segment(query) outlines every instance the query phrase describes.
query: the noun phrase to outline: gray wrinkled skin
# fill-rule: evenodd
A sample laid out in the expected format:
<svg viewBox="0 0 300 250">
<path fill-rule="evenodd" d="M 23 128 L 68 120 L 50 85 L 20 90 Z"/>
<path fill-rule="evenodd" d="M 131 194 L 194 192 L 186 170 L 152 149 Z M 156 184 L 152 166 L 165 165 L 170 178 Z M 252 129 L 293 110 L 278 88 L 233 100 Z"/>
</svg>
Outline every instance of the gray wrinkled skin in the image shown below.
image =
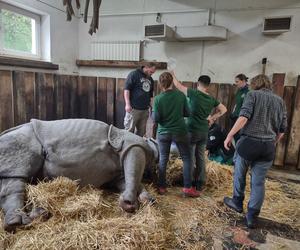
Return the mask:
<svg viewBox="0 0 300 250">
<path fill-rule="evenodd" d="M 60 176 L 64 176 L 74 180 L 80 180 L 79 185 L 84 186 L 90 184 L 98 188 L 104 185 L 113 186 L 119 189 L 121 193 L 120 200 L 120 205 L 126 212 L 134 212 L 138 207 L 138 202 L 144 202 L 152 199 L 141 183 L 142 178 L 145 167 L 154 165 L 158 158 L 158 146 L 153 140 L 146 140 L 131 133 L 108 125 L 99 121 L 84 119 L 72 119 L 52 121 L 41 121 L 32 119 L 31 122 L 3 132 L 0 136 L 0 204 L 4 214 L 4 228 L 9 231 L 14 230 L 16 226 L 28 224 L 36 217 L 47 215 L 47 211 L 41 208 L 35 208 L 28 214 L 21 211 L 24 205 L 25 187 L 26 183 L 46 178 L 51 179 Z"/>
</svg>

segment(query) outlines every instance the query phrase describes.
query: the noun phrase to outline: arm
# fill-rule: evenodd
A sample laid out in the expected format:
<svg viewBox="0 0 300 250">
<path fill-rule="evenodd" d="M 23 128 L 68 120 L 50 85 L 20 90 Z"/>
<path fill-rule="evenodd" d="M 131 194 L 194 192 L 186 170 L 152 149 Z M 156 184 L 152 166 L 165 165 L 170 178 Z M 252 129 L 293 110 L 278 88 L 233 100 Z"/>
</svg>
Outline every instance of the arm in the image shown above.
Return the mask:
<svg viewBox="0 0 300 250">
<path fill-rule="evenodd" d="M 160 121 L 160 116 L 158 112 L 154 112 L 153 110 L 151 117 L 154 122 L 155 123 L 159 123 Z"/>
<path fill-rule="evenodd" d="M 124 91 L 125 107 L 125 111 L 129 113 L 133 110 L 132 109 L 130 102 L 130 91 L 126 89 Z"/>
<path fill-rule="evenodd" d="M 209 126 L 211 126 L 218 118 L 222 116 L 227 112 L 227 108 L 221 103 L 216 107 L 216 112 L 215 114 L 208 117 L 207 119 L 209 123 Z"/>
<path fill-rule="evenodd" d="M 132 111 L 132 105 L 131 107 L 130 97 L 131 91 L 135 88 L 136 78 L 136 72 L 134 71 L 132 71 L 127 77 L 125 84 L 124 93 L 125 107 L 125 111 L 129 113 Z"/>
<path fill-rule="evenodd" d="M 276 138 L 275 143 L 276 144 L 281 140 L 284 135 L 284 133 L 281 133 L 277 134 Z"/>
<path fill-rule="evenodd" d="M 153 108 L 152 112 L 151 117 L 154 122 L 155 123 L 159 123 L 161 119 L 158 107 L 158 102 L 156 98 L 154 98 L 153 107 Z"/>
<path fill-rule="evenodd" d="M 185 117 L 189 117 L 191 115 L 191 111 L 190 110 L 187 102 L 187 98 L 185 98 L 185 102 L 184 106 L 183 115 Z"/>
<path fill-rule="evenodd" d="M 240 131 L 246 124 L 248 122 L 248 118 L 241 116 L 237 119 L 237 121 L 236 122 L 227 136 L 224 142 L 224 146 L 226 150 L 230 150 L 229 149 L 230 146 L 234 135 Z"/>
<path fill-rule="evenodd" d="M 181 82 L 179 82 L 175 75 L 174 71 L 169 72 L 172 74 L 173 78 L 173 82 L 175 86 L 178 90 L 182 92 L 186 95 L 187 95 L 187 90 L 188 88 L 184 86 Z"/>
<path fill-rule="evenodd" d="M 287 117 L 286 106 L 283 102 L 283 116 L 281 124 L 280 123 L 279 133 L 277 134 L 275 144 L 276 144 L 281 140 L 284 135 L 284 134 L 287 129 Z"/>
</svg>

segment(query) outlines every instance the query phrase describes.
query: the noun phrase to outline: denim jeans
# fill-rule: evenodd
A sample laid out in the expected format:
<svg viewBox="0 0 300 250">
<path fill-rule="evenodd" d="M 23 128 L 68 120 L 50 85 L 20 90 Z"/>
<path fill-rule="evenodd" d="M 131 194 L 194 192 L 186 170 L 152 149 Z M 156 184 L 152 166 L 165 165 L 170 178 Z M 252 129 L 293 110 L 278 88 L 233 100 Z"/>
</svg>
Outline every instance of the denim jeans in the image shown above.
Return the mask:
<svg viewBox="0 0 300 250">
<path fill-rule="evenodd" d="M 191 146 L 191 152 L 192 170 L 191 174 L 192 178 L 192 185 L 196 187 L 198 191 L 202 188 L 205 183 L 206 179 L 206 169 L 205 156 L 205 152 L 207 141 L 208 133 L 206 132 L 200 132 L 196 133 L 189 133 L 190 140 Z"/>
<path fill-rule="evenodd" d="M 243 206 L 244 195 L 246 183 L 246 175 L 250 166 L 251 170 L 251 188 L 250 199 L 248 203 L 248 211 L 250 210 L 254 211 L 258 214 L 263 204 L 265 192 L 265 180 L 266 174 L 268 170 L 272 165 L 274 161 L 255 161 L 251 162 L 244 159 L 236 152 L 235 159 L 234 177 L 233 192 L 233 200 L 239 207 Z"/>
<path fill-rule="evenodd" d="M 165 134 L 160 135 L 159 133 L 157 137 L 158 141 L 159 149 L 160 153 L 159 166 L 159 187 L 166 187 L 166 170 L 167 164 L 169 160 L 170 148 L 172 141 L 174 141 L 175 142 L 178 149 L 183 162 L 183 171 L 184 187 L 186 188 L 190 188 L 191 186 L 191 164 L 190 153 L 189 140 L 188 135 L 181 135 Z"/>
</svg>

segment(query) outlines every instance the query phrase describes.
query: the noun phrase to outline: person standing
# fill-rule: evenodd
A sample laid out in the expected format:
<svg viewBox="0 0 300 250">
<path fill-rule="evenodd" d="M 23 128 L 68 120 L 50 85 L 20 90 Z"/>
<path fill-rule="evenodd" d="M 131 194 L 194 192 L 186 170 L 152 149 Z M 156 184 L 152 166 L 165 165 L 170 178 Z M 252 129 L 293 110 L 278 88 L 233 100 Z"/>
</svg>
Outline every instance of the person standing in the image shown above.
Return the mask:
<svg viewBox="0 0 300 250">
<path fill-rule="evenodd" d="M 244 74 L 238 74 L 235 78 L 235 85 L 237 86 L 237 90 L 235 96 L 235 104 L 232 113 L 230 114 L 231 124 L 231 128 L 232 128 L 239 116 L 240 111 L 245 97 L 249 91 L 249 87 L 247 83 L 248 79 Z M 239 138 L 239 134 L 237 133 L 234 137 L 236 143 Z"/>
<path fill-rule="evenodd" d="M 125 83 L 124 95 L 125 103 L 125 110 L 126 112 L 124 120 L 124 128 L 128 131 L 135 133 L 140 136 L 144 136 L 146 132 L 146 126 L 149 115 L 149 109 L 153 95 L 154 82 L 151 76 L 155 73 L 156 69 L 155 64 L 150 61 L 143 66 L 131 72 L 128 76 Z"/>
<path fill-rule="evenodd" d="M 173 77 L 175 86 L 179 90 L 187 96 L 191 114 L 187 119 L 187 123 L 189 134 L 191 146 L 192 172 L 193 183 L 193 187 L 197 190 L 202 190 L 205 184 L 206 179 L 206 175 L 205 152 L 207 142 L 209 126 L 213 124 L 216 120 L 227 112 L 227 108 L 217 100 L 213 97 L 209 95 L 208 90 L 209 85 L 211 81 L 209 76 L 205 75 L 201 75 L 198 79 L 197 85 L 197 89 L 188 88 L 181 84 L 177 79 L 174 72 L 172 72 Z M 214 108 L 216 108 L 216 112 L 214 115 L 210 115 Z"/>
<path fill-rule="evenodd" d="M 186 98 L 182 93 L 175 89 L 173 89 L 173 76 L 168 72 L 163 72 L 159 78 L 159 85 L 162 91 L 162 93 L 155 97 L 154 100 L 153 114 L 152 115 L 154 122 L 158 124 L 157 136 L 159 147 L 160 156 L 159 159 L 159 178 L 158 191 L 161 195 L 167 193 L 166 184 L 166 169 L 169 158 L 171 144 L 173 140 L 178 148 L 178 149 L 183 162 L 183 176 L 184 182 L 183 195 L 190 197 L 197 197 L 201 194 L 192 188 L 191 177 L 191 163 L 189 141 L 187 131 L 187 127 L 183 117 L 189 115 L 189 112 Z"/>
<path fill-rule="evenodd" d="M 246 223 L 249 228 L 255 227 L 256 220 L 263 204 L 265 192 L 265 179 L 267 172 L 272 166 L 276 150 L 276 144 L 282 137 L 287 128 L 287 121 L 286 108 L 283 99 L 272 92 L 271 83 L 267 76 L 263 75 L 258 75 L 252 79 L 250 84 L 251 90 L 247 95 L 242 106 L 237 120 L 224 142 L 224 147 L 228 149 L 233 139 L 234 135 L 241 131 L 241 136 L 236 146 L 236 150 L 233 185 L 233 194 L 232 198 L 228 197 L 224 197 L 224 202 L 226 206 L 240 213 L 243 213 L 243 205 L 247 171 L 251 168 L 251 189 L 246 216 Z"/>
</svg>

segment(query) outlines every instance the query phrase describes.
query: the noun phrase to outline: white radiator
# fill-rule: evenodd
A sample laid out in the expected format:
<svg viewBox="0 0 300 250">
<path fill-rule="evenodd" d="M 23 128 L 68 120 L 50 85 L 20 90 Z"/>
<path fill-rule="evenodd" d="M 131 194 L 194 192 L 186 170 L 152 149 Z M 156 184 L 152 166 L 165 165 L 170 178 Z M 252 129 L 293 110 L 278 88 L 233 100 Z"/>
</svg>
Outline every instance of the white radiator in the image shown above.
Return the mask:
<svg viewBox="0 0 300 250">
<path fill-rule="evenodd" d="M 94 60 L 110 60 L 131 61 L 140 61 L 140 54 L 141 42 L 139 41 L 100 41 L 96 42 L 92 42 L 91 44 L 91 48 L 92 58 Z"/>
</svg>

